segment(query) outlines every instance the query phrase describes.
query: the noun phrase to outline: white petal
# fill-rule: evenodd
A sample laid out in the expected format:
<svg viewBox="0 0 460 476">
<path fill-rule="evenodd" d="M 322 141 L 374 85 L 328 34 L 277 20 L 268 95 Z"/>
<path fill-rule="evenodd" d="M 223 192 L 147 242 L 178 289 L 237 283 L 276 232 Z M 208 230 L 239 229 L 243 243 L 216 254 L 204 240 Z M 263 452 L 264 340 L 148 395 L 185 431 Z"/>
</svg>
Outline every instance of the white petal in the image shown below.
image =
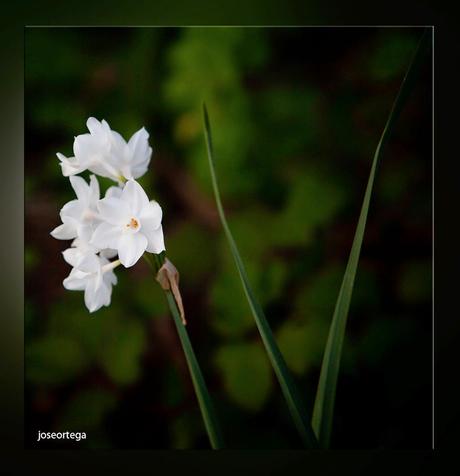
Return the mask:
<svg viewBox="0 0 460 476">
<path fill-rule="evenodd" d="M 94 158 L 96 159 L 88 166 L 88 170 L 93 173 L 102 177 L 108 178 L 117 182 L 119 181 L 120 174 L 117 168 L 113 166 L 110 158 L 103 155 L 100 155 Z"/>
<path fill-rule="evenodd" d="M 102 305 L 102 304 L 98 306 L 98 303 L 96 299 L 96 290 L 94 285 L 91 281 L 85 289 L 84 298 L 84 300 L 85 304 L 90 313 L 91 313 L 99 309 Z"/>
<path fill-rule="evenodd" d="M 124 190 L 120 187 L 116 186 L 112 186 L 108 188 L 105 195 L 106 198 L 114 197 L 115 198 L 121 198 L 122 190 Z"/>
<path fill-rule="evenodd" d="M 136 149 L 141 150 L 145 150 L 148 146 L 148 142 L 149 134 L 143 126 L 142 128 L 135 133 L 133 135 L 128 142 L 128 145 L 132 151 L 135 151 Z"/>
<path fill-rule="evenodd" d="M 98 181 L 96 176 L 91 174 L 90 179 L 90 183 L 89 187 L 90 191 L 90 203 L 96 205 L 96 203 L 99 199 L 100 195 L 100 190 Z"/>
<path fill-rule="evenodd" d="M 101 269 L 99 267 L 99 270 L 95 273 L 93 273 L 94 282 L 95 290 L 98 291 L 101 286 L 102 284 L 103 286 L 103 274 Z"/>
<path fill-rule="evenodd" d="M 63 252 L 63 256 L 66 262 L 68 263 L 76 269 L 85 273 L 94 273 L 98 271 L 101 267 L 99 259 L 97 255 L 92 250 L 88 249 L 85 250 L 80 248 L 68 248 Z"/>
<path fill-rule="evenodd" d="M 157 230 L 150 231 L 146 234 L 142 228 L 142 231 L 146 236 L 148 240 L 148 245 L 146 249 L 147 252 L 158 254 L 165 250 L 163 230 L 161 225 Z"/>
<path fill-rule="evenodd" d="M 123 159 L 126 152 L 127 143 L 124 139 L 118 132 L 110 130 L 110 134 L 109 136 L 112 148 L 111 147 L 112 152 L 116 155 L 115 159 L 119 161 Z"/>
<path fill-rule="evenodd" d="M 142 176 L 147 172 L 152 152 L 152 150 L 149 146 L 148 152 L 147 150 L 146 158 L 144 161 L 133 164 L 131 168 L 131 173 L 133 178 L 136 179 Z"/>
<path fill-rule="evenodd" d="M 68 158 L 63 154 L 59 152 L 57 152 L 56 155 L 60 161 L 61 162 L 65 162 L 70 160 L 70 158 Z"/>
<path fill-rule="evenodd" d="M 99 141 L 95 140 L 95 138 L 89 134 L 82 134 L 77 136 L 74 140 L 73 149 L 74 155 L 79 163 L 86 168 L 94 161 L 94 157 L 103 152 L 103 144 Z"/>
<path fill-rule="evenodd" d="M 85 253 L 82 253 L 79 261 L 76 266 L 78 270 L 88 273 L 95 273 L 100 270 L 100 264 L 99 259 L 96 254 L 89 252 Z"/>
<path fill-rule="evenodd" d="M 75 267 L 78 263 L 81 257 L 81 251 L 76 248 L 69 248 L 62 252 L 65 261 L 73 267 Z"/>
<path fill-rule="evenodd" d="M 105 272 L 103 276 L 103 279 L 106 285 L 110 286 L 112 285 L 116 285 L 118 281 L 116 276 L 114 272 L 112 271 L 107 271 L 109 272 Z"/>
<path fill-rule="evenodd" d="M 122 225 L 128 223 L 130 218 L 132 215 L 129 205 L 124 201 L 120 199 L 113 197 L 110 197 L 99 200 L 97 207 L 102 219 L 112 224 L 117 225 Z"/>
<path fill-rule="evenodd" d="M 79 222 L 84 211 L 85 211 L 85 207 L 84 203 L 80 202 L 80 200 L 71 200 L 64 205 L 61 210 L 60 213 L 61 218 L 68 217 L 73 219 L 77 222 Z M 73 178 L 80 178 L 78 177 L 70 177 Z"/>
<path fill-rule="evenodd" d="M 89 187 L 85 180 L 81 177 L 77 176 L 71 176 L 69 178 L 72 188 L 73 188 L 78 199 L 87 202 L 89 198 L 89 191 L 90 193 Z"/>
<path fill-rule="evenodd" d="M 91 239 L 95 229 L 95 227 L 100 223 L 95 221 L 90 221 L 92 222 L 87 222 L 79 223 L 77 227 L 77 235 L 80 240 L 84 243 L 88 243 Z M 93 251 L 95 250 L 90 250 Z"/>
<path fill-rule="evenodd" d="M 94 232 L 90 241 L 90 244 L 100 249 L 104 249 L 108 248 L 115 249 L 117 248 L 119 238 L 122 232 L 119 226 L 113 225 L 109 223 L 103 222 L 96 227 Z"/>
<path fill-rule="evenodd" d="M 151 150 L 148 141 L 149 135 L 145 128 L 142 128 L 134 134 L 131 138 L 128 143 L 128 147 L 131 153 L 131 161 L 133 165 L 138 164 L 150 160 Z"/>
<path fill-rule="evenodd" d="M 102 126 L 100 122 L 96 119 L 93 117 L 89 117 L 91 118 L 88 118 L 86 125 L 91 134 L 97 134 L 100 130 Z"/>
<path fill-rule="evenodd" d="M 127 165 L 132 178 L 139 178 L 146 173 L 152 154 L 152 149 L 149 145 L 148 141 L 149 133 L 143 128 L 134 134 L 128 142 L 129 158 Z"/>
<path fill-rule="evenodd" d="M 132 180 L 128 180 L 123 190 L 121 199 L 126 202 L 130 204 L 132 213 L 138 215 L 144 207 L 148 206 L 149 200 L 145 192 L 138 182 Z"/>
<path fill-rule="evenodd" d="M 91 313 L 96 311 L 102 307 L 110 304 L 111 289 L 105 285 L 99 286 L 97 289 L 92 282 L 86 288 L 84 298 L 85 304 L 88 309 Z"/>
<path fill-rule="evenodd" d="M 132 172 L 132 168 L 130 163 L 125 163 L 125 164 L 121 166 L 121 172 L 123 176 L 124 177 L 129 180 L 133 180 L 134 178 Z"/>
<path fill-rule="evenodd" d="M 153 200 L 148 203 L 149 204 L 140 211 L 139 217 L 142 227 L 150 231 L 157 229 L 161 225 L 162 215 L 162 210 L 160 205 L 155 201 Z"/>
<path fill-rule="evenodd" d="M 73 268 L 67 278 L 64 279 L 63 284 L 66 289 L 71 290 L 84 290 L 87 286 L 90 275 L 74 268 Z"/>
<path fill-rule="evenodd" d="M 66 240 L 75 238 L 77 236 L 77 232 L 76 227 L 72 226 L 72 224 L 68 223 L 63 223 L 63 224 L 57 227 L 50 233 L 54 238 L 62 240 Z"/>
<path fill-rule="evenodd" d="M 148 242 L 147 238 L 143 234 L 139 233 L 124 233 L 120 238 L 118 242 L 118 250 L 119 258 L 122 264 L 126 267 L 130 267 L 134 265 L 139 259 L 142 255 L 146 249 Z"/>
<path fill-rule="evenodd" d="M 65 162 L 61 162 L 60 164 L 63 176 L 68 177 L 79 173 L 85 169 L 81 168 L 79 168 L 71 166 L 69 163 Z"/>
<path fill-rule="evenodd" d="M 56 155 L 60 161 L 60 165 L 64 176 L 69 176 L 77 174 L 85 170 L 85 167 L 80 165 L 80 164 L 75 157 L 71 157 L 67 158 L 62 154 L 58 152 Z"/>
<path fill-rule="evenodd" d="M 101 128 L 106 134 L 110 134 L 108 133 L 112 132 L 110 127 L 108 123 L 104 118 L 101 122 Z"/>
</svg>

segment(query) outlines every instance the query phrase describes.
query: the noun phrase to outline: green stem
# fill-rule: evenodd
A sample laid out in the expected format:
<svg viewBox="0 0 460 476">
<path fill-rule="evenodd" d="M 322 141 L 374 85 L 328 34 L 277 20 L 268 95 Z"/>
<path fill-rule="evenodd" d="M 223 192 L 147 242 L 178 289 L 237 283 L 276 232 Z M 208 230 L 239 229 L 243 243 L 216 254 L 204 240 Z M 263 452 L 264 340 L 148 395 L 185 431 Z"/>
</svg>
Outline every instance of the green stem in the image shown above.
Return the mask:
<svg viewBox="0 0 460 476">
<path fill-rule="evenodd" d="M 164 290 L 166 297 L 183 349 L 201 412 L 211 445 L 212 449 L 222 449 L 224 444 L 220 428 L 209 393 L 207 388 L 199 365 L 194 352 L 185 326 L 182 321 L 178 307 L 173 295 L 169 290 Z M 159 254 L 153 254 L 153 259 L 145 252 L 144 257 L 155 275 L 164 263 L 165 259 L 165 252 Z"/>
</svg>

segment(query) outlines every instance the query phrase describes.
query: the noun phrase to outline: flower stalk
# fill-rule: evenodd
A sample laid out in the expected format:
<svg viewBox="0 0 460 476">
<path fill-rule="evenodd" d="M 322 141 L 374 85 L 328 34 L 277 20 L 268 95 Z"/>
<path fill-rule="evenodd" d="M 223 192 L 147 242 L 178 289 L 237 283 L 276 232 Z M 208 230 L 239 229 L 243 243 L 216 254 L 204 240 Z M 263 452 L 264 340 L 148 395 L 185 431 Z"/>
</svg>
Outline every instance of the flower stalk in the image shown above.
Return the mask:
<svg viewBox="0 0 460 476">
<path fill-rule="evenodd" d="M 102 273 L 104 273 L 106 272 L 114 269 L 120 265 L 121 265 L 121 261 L 118 259 L 107 264 L 102 267 Z"/>
<path fill-rule="evenodd" d="M 171 290 L 167 290 L 162 287 L 166 297 L 179 337 L 186 359 L 192 381 L 209 439 L 212 449 L 220 449 L 224 448 L 224 444 L 220 428 L 210 396 L 199 365 L 192 346 L 182 317 L 180 308 Z M 156 276 L 164 264 L 166 258 L 164 252 L 157 254 L 144 254 L 145 259 Z"/>
</svg>

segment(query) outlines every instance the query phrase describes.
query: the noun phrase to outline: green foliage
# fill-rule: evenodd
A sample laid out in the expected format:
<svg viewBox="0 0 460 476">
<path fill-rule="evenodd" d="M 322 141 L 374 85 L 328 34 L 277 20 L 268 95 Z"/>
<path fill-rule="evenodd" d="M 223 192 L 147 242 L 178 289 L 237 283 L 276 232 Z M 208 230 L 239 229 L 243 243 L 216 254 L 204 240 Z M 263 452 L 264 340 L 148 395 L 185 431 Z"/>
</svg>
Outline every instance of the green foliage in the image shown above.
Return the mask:
<svg viewBox="0 0 460 476">
<path fill-rule="evenodd" d="M 240 250 L 246 261 L 260 269 L 260 263 L 265 260 L 270 252 L 274 242 L 274 238 L 278 232 L 276 229 L 275 214 L 267 209 L 258 207 L 248 209 L 240 210 L 232 217 L 232 227 L 234 234 L 241 242 Z M 220 253 L 223 266 L 228 269 L 234 269 L 234 264 L 232 258 L 228 253 L 228 245 L 223 238 L 220 242 Z M 256 222 L 257 226 L 253 226 Z"/>
<path fill-rule="evenodd" d="M 317 444 L 315 436 L 307 418 L 307 414 L 301 402 L 294 383 L 281 353 L 278 347 L 264 312 L 251 287 L 245 267 L 227 222 L 222 203 L 214 165 L 214 152 L 209 119 L 206 107 L 203 103 L 204 132 L 212 185 L 220 218 L 241 282 L 246 297 L 266 351 L 278 380 L 295 425 L 306 447 L 314 448 Z"/>
<path fill-rule="evenodd" d="M 168 238 L 168 254 L 174 263 L 180 263 L 180 278 L 182 282 L 196 282 L 204 279 L 215 269 L 216 249 L 215 241 L 202 227 L 195 223 L 191 222 L 182 222 Z M 183 245 L 187 242 L 187 246 Z M 193 252 L 190 252 L 192 248 Z"/>
<path fill-rule="evenodd" d="M 66 431 L 93 431 L 101 426 L 107 414 L 114 409 L 116 402 L 116 398 L 110 391 L 94 388 L 83 390 L 77 394 L 66 404 L 62 410 L 59 421 L 59 426 L 56 430 L 66 429 Z"/>
<path fill-rule="evenodd" d="M 187 331 L 180 317 L 176 302 L 171 292 L 166 290 L 166 295 L 173 317 L 187 362 L 188 367 L 200 408 L 205 426 L 212 449 L 220 449 L 224 448 L 224 443 L 219 423 L 205 382 L 200 368 L 189 339 Z"/>
<path fill-rule="evenodd" d="M 278 245 L 297 245 L 308 244 L 312 239 L 316 230 L 330 223 L 344 205 L 344 193 L 339 186 L 314 170 L 310 170 L 297 177 L 289 193 L 287 203 L 282 213 L 278 216 L 274 226 L 276 233 L 274 243 Z"/>
<path fill-rule="evenodd" d="M 334 310 L 334 304 L 329 297 L 339 292 L 341 280 L 343 275 L 344 268 L 336 264 L 327 266 L 321 269 L 298 291 L 295 303 L 295 309 L 298 314 L 303 314 L 306 316 L 316 316 L 323 321 L 328 321 Z M 363 266 L 357 271 L 356 280 L 357 283 L 352 304 L 354 310 L 362 309 L 367 310 L 378 304 L 379 294 L 379 289 L 374 274 Z"/>
<path fill-rule="evenodd" d="M 417 45 L 417 40 L 411 35 L 402 33 L 390 34 L 386 33 L 381 35 L 377 42 L 375 52 L 369 59 L 368 67 L 371 78 L 377 80 L 382 81 L 396 78 L 402 74 L 406 68 Z"/>
<path fill-rule="evenodd" d="M 211 306 L 214 312 L 210 322 L 213 327 L 220 335 L 231 337 L 241 336 L 255 327 L 251 315 L 251 311 L 245 298 L 238 275 L 235 271 L 233 261 L 227 250 L 221 247 L 222 259 L 222 272 L 214 278 L 210 288 Z M 244 257 L 248 257 L 246 264 L 247 273 L 262 303 L 268 304 L 281 296 L 288 272 L 286 263 L 278 259 L 265 256 L 267 245 L 270 241 L 263 231 L 264 225 L 254 231 L 246 214 L 242 214 L 235 227 L 239 231 L 238 235 L 246 238 L 243 242 L 243 248 L 247 250 Z M 254 241 L 245 234 L 246 230 L 254 235 Z M 266 263 L 264 268 L 261 263 Z"/>
<path fill-rule="evenodd" d="M 145 346 L 145 335 L 140 325 L 135 320 L 121 325 L 113 324 L 110 334 L 106 334 L 102 340 L 97 357 L 99 363 L 110 378 L 115 382 L 121 385 L 128 384 L 134 382 L 139 378 L 140 370 L 140 362 Z"/>
<path fill-rule="evenodd" d="M 73 308 L 67 309 L 67 303 L 55 307 L 47 325 L 48 331 L 48 337 L 38 339 L 29 343 L 27 349 L 26 364 L 26 377 L 33 381 L 42 380 L 48 383 L 62 383 L 73 378 L 84 370 L 91 367 L 100 367 L 112 381 L 120 385 L 126 385 L 139 378 L 141 358 L 145 348 L 145 334 L 142 326 L 136 319 L 128 319 L 117 313 L 106 309 L 99 311 L 97 316 L 89 318 L 79 298 Z"/>
<path fill-rule="evenodd" d="M 50 334 L 36 339 L 28 344 L 25 355 L 26 367 L 26 377 L 30 382 L 48 385 L 59 385 L 73 380 L 87 368 L 89 363 L 87 356 L 79 345 L 70 337 Z"/>
<path fill-rule="evenodd" d="M 257 343 L 237 343 L 226 345 L 220 348 L 215 357 L 215 364 L 223 381 L 224 386 L 230 399 L 248 411 L 260 411 L 263 406 L 266 402 L 272 388 L 272 377 L 269 362 L 261 345 Z"/>
<path fill-rule="evenodd" d="M 217 418 L 211 398 L 187 331 L 184 316 L 180 314 L 178 303 L 175 296 L 170 289 L 164 291 L 179 338 L 186 361 L 204 423 L 212 449 L 220 449 L 224 448 L 224 443 L 219 422 Z M 161 252 L 163 253 L 150 255 L 144 254 L 145 258 L 155 276 L 165 263 L 165 251 Z"/>
<path fill-rule="evenodd" d="M 329 448 L 332 429 L 332 424 L 336 390 L 346 326 L 358 263 L 360 255 L 373 187 L 377 165 L 381 157 L 383 148 L 388 140 L 397 119 L 414 84 L 421 61 L 424 55 L 428 40 L 428 30 L 425 31 L 409 66 L 391 110 L 375 151 L 358 222 L 349 257 L 335 307 L 324 355 L 314 408 L 312 422 L 316 434 L 322 448 Z"/>
<path fill-rule="evenodd" d="M 230 29 L 189 29 L 182 32 L 182 41 L 177 42 L 171 49 L 169 55 L 169 65 L 170 75 L 165 84 L 165 95 L 169 107 L 178 113 L 175 129 L 178 142 L 183 146 L 188 145 L 190 149 L 188 164 L 200 186 L 210 193 L 207 168 L 202 159 L 200 118 L 199 107 L 203 99 L 216 108 L 216 123 L 220 132 L 216 133 L 215 143 L 222 146 L 221 172 L 228 178 L 223 187 L 223 195 L 236 197 L 249 193 L 254 189 L 254 181 L 246 166 L 252 139 L 255 134 L 255 126 L 251 118 L 250 102 L 242 83 L 244 72 L 258 67 L 263 63 L 265 55 L 264 50 L 263 33 L 256 30 Z M 244 46 L 248 41 L 254 46 L 249 49 Z"/>
<path fill-rule="evenodd" d="M 211 324 L 215 331 L 222 335 L 233 337 L 242 335 L 248 330 L 253 328 L 253 322 L 238 278 L 235 273 L 220 273 L 213 282 L 210 293 L 213 311 L 212 315 Z"/>
<path fill-rule="evenodd" d="M 321 363 L 322 355 L 327 336 L 327 327 L 322 321 L 315 319 L 311 319 L 307 324 L 293 320 L 288 321 L 281 325 L 276 334 L 279 345 L 289 367 L 295 373 L 301 375 L 305 373 Z"/>
<path fill-rule="evenodd" d="M 276 167 L 281 157 L 292 159 L 306 151 L 310 152 L 315 143 L 315 137 L 319 133 L 318 114 L 318 109 L 320 101 L 319 91 L 312 86 L 303 84 L 287 85 L 282 84 L 256 92 L 254 99 L 257 118 L 264 126 L 254 132 L 257 134 L 269 129 L 277 132 L 269 135 L 258 136 L 256 146 L 259 158 L 258 162 Z M 251 160 L 257 160 L 257 156 Z"/>
<path fill-rule="evenodd" d="M 212 307 L 214 311 L 211 324 L 216 331 L 223 336 L 234 337 L 243 335 L 254 328 L 253 320 L 250 315 L 250 309 L 246 301 L 237 276 L 233 270 L 228 269 L 228 273 L 219 275 L 213 282 L 211 290 Z M 256 265 L 248 265 L 248 275 L 258 291 L 262 302 L 266 303 L 280 296 L 282 291 L 282 286 L 288 273 L 285 264 L 277 261 L 271 261 L 265 270 Z"/>
<path fill-rule="evenodd" d="M 338 265 L 323 268 L 307 282 L 303 288 L 298 293 L 295 305 L 296 312 L 299 314 L 318 316 L 322 318 L 329 317 L 333 311 L 334 305 L 331 301 L 330 296 L 338 292 L 343 271 Z"/>
<path fill-rule="evenodd" d="M 210 94 L 217 97 L 226 95 L 229 90 L 241 88 L 242 66 L 252 69 L 264 61 L 266 47 L 262 39 L 263 31 L 229 28 L 223 29 L 191 29 L 183 30 L 181 39 L 170 50 L 170 65 L 172 76 L 166 84 L 165 93 L 171 104 L 179 108 L 197 107 L 197 98 L 204 97 Z M 245 46 L 249 41 L 253 46 L 249 49 Z M 208 73 L 203 75 L 203 70 Z M 178 72 L 182 75 L 181 79 Z"/>
<path fill-rule="evenodd" d="M 156 282 L 152 276 L 150 279 L 144 279 L 134 285 L 132 290 L 135 301 L 133 304 L 139 312 L 139 313 L 143 315 L 148 319 L 154 318 L 167 315 L 168 311 L 167 305 L 160 289 L 157 287 Z"/>
</svg>

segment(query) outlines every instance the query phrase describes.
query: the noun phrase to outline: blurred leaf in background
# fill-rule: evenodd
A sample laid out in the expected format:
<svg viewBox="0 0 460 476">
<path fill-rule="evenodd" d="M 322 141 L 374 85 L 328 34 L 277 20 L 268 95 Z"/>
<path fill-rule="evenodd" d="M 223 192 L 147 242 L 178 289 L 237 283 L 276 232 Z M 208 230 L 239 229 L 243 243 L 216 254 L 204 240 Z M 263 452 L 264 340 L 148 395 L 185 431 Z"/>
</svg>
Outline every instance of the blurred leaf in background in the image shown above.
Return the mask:
<svg viewBox="0 0 460 476">
<path fill-rule="evenodd" d="M 216 365 L 223 381 L 224 386 L 233 402 L 250 411 L 257 411 L 261 409 L 266 402 L 272 388 L 272 371 L 264 350 L 261 344 L 243 343 L 228 344 L 220 348 L 215 358 Z"/>
</svg>

